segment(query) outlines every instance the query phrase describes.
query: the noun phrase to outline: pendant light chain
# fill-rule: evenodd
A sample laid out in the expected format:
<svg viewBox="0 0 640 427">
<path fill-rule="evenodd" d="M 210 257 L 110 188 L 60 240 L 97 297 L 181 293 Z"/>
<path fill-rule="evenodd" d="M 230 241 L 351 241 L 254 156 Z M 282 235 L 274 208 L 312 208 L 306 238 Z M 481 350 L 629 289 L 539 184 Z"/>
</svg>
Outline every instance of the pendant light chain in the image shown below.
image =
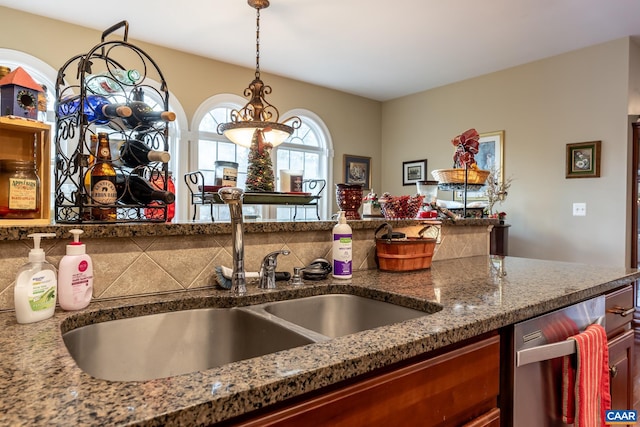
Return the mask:
<svg viewBox="0 0 640 427">
<path fill-rule="evenodd" d="M 256 26 L 256 66 L 255 77 L 258 78 L 260 77 L 260 67 L 259 63 L 260 51 L 260 10 L 258 7 L 257 11 Z"/>
<path fill-rule="evenodd" d="M 265 95 L 271 94 L 271 87 L 265 84 L 260 78 L 260 10 L 269 6 L 269 0 L 247 0 L 248 5 L 256 10 L 256 61 L 255 78 L 244 91 L 244 96 L 250 99 L 242 108 L 231 111 L 229 122 L 219 124 L 217 130 L 218 134 L 224 135 L 233 142 L 246 147 L 251 147 L 255 135 L 261 135 L 265 142 L 275 147 L 283 142 L 292 134 L 294 130 L 300 128 L 302 121 L 298 116 L 292 116 L 280 122 L 278 109 L 266 100 Z"/>
</svg>

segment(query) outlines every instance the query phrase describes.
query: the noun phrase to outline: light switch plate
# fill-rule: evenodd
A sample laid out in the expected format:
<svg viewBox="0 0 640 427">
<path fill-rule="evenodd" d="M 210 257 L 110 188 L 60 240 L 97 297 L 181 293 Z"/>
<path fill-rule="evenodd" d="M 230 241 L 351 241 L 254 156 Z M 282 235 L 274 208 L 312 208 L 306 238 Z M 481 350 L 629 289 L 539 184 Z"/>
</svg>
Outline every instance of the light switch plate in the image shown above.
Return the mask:
<svg viewBox="0 0 640 427">
<path fill-rule="evenodd" d="M 586 203 L 573 203 L 573 216 L 586 216 Z"/>
</svg>

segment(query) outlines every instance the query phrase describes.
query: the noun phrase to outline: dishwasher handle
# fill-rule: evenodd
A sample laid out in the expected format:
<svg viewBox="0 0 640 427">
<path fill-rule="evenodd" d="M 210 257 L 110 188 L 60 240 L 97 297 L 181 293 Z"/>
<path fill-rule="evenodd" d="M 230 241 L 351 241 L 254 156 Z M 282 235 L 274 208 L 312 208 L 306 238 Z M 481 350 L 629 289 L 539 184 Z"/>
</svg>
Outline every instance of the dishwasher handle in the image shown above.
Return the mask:
<svg viewBox="0 0 640 427">
<path fill-rule="evenodd" d="M 528 349 L 523 349 L 516 352 L 516 367 L 518 367 L 533 363 L 539 362 L 569 355 L 574 354 L 577 352 L 575 340 L 568 340 L 533 347 Z M 604 321 L 604 316 L 600 316 L 591 324 L 597 324 L 602 325 Z"/>
</svg>

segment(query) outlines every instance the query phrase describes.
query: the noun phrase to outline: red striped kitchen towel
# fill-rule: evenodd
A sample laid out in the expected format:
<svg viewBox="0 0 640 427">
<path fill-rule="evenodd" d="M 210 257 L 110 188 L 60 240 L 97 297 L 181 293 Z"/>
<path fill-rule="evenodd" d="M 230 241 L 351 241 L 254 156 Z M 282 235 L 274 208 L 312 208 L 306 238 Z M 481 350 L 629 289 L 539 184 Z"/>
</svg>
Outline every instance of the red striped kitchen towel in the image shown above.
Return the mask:
<svg viewBox="0 0 640 427">
<path fill-rule="evenodd" d="M 575 427 L 597 427 L 604 426 L 604 417 L 605 411 L 611 408 L 611 401 L 609 387 L 609 362 L 606 331 L 602 326 L 595 324 L 587 327 L 585 331 L 569 338 L 576 341 L 576 354 L 563 357 L 563 422 L 569 424 L 574 423 Z"/>
</svg>

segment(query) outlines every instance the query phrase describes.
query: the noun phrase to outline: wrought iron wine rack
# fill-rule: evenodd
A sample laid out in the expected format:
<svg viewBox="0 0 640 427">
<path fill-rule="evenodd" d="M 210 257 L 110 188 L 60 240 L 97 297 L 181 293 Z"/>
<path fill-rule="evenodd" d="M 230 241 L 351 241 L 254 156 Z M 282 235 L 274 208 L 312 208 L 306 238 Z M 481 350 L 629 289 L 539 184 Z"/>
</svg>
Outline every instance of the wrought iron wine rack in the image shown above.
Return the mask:
<svg viewBox="0 0 640 427">
<path fill-rule="evenodd" d="M 168 151 L 169 124 L 163 121 L 149 126 L 131 128 L 119 119 L 114 119 L 105 124 L 99 124 L 89 120 L 83 109 L 87 97 L 93 95 L 105 96 L 111 103 L 127 104 L 134 99 L 134 93 L 143 93 L 148 103 L 152 102 L 167 112 L 169 107 L 169 94 L 164 76 L 154 60 L 141 49 L 127 42 L 129 24 L 123 20 L 103 32 L 101 41 L 87 53 L 72 57 L 58 71 L 56 84 L 55 165 L 55 220 L 60 223 L 93 223 L 102 222 L 91 215 L 91 207 L 96 205 L 91 197 L 90 190 L 85 187 L 85 176 L 92 173 L 89 159 L 91 154 L 90 137 L 98 132 L 107 132 L 110 140 L 113 168 L 125 178 L 125 191 L 128 191 L 129 177 L 133 174 L 156 179 L 161 189 L 167 191 L 168 175 L 168 164 L 157 162 L 131 168 L 123 165 L 117 146 L 127 140 L 135 139 L 142 141 L 150 150 Z M 150 204 L 124 203 L 121 196 L 114 205 L 98 205 L 103 208 L 116 208 L 116 222 L 136 222 L 145 221 L 164 222 L 167 218 L 167 205 L 160 202 Z M 91 79 L 95 78 L 93 73 L 101 73 L 110 83 L 118 86 L 118 90 L 106 95 L 97 93 L 90 87 Z M 114 70 L 137 70 L 141 76 L 135 83 L 127 84 L 115 77 Z M 80 108 L 67 113 L 58 110 L 61 103 L 74 98 L 78 99 Z M 120 28 L 124 28 L 124 39 L 105 41 L 107 36 Z"/>
</svg>

